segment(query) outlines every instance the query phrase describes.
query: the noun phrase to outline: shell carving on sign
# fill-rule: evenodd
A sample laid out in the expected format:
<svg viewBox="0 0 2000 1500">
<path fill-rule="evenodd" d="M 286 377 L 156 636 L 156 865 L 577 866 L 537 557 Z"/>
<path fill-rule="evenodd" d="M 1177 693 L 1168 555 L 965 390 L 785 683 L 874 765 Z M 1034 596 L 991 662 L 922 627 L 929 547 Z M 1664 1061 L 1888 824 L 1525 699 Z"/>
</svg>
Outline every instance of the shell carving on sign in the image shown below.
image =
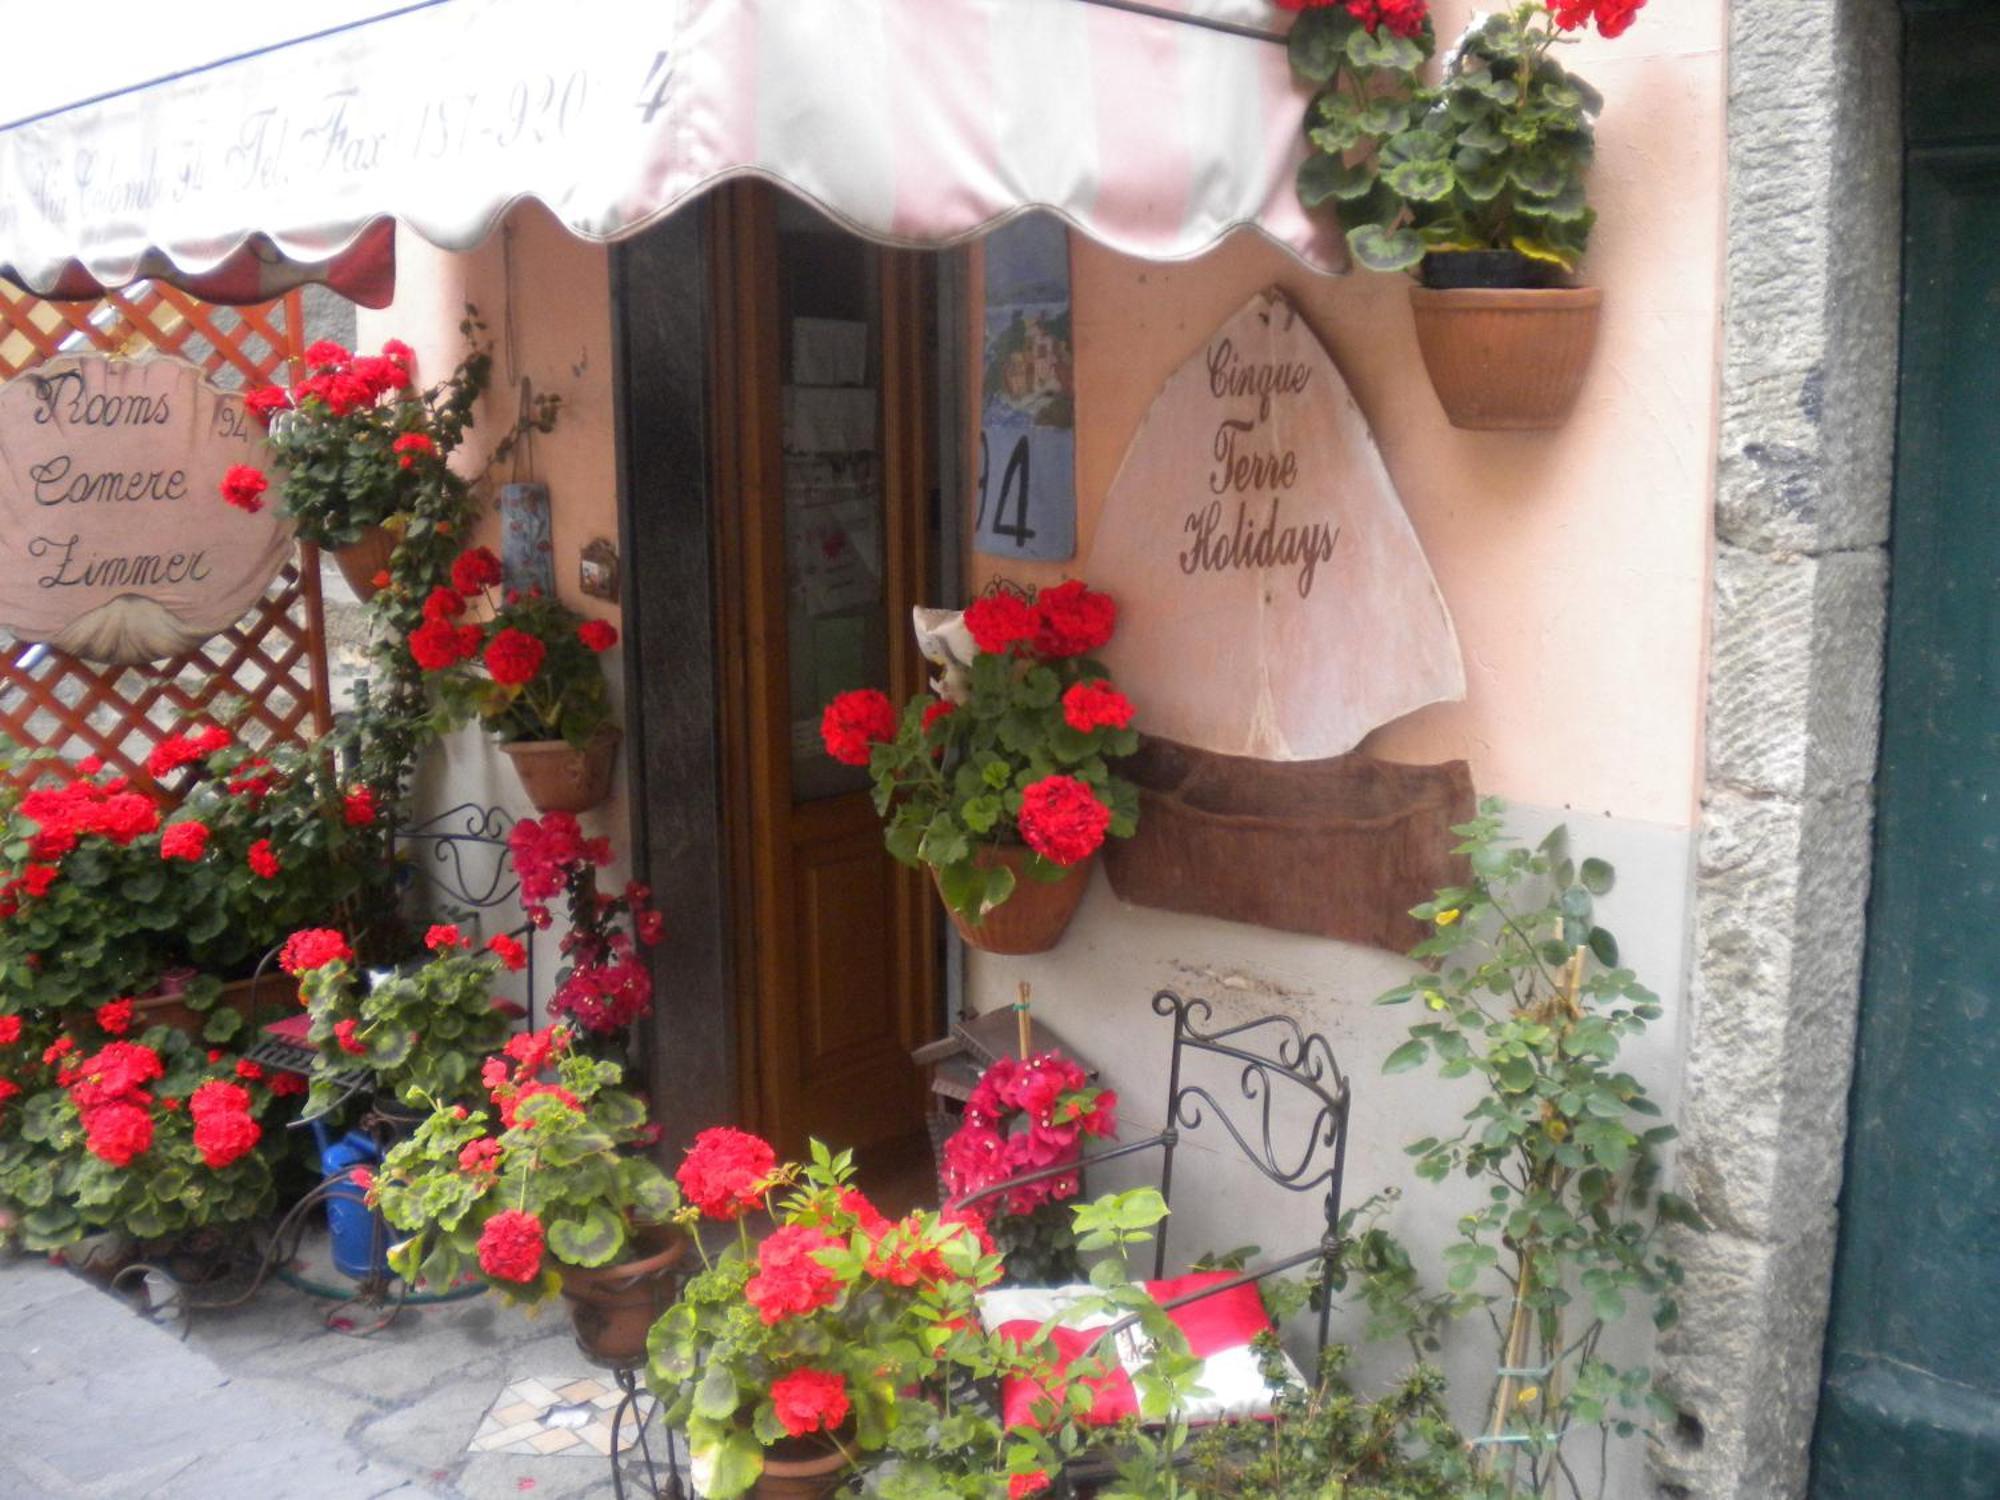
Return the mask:
<svg viewBox="0 0 2000 1500">
<path fill-rule="evenodd" d="M 124 360 L 95 355 L 49 363 L 0 385 L 0 626 L 20 640 L 49 642 L 72 656 L 98 662 L 133 664 L 179 655 L 240 620 L 259 599 L 292 552 L 292 531 L 271 506 L 253 515 L 228 507 L 219 497 L 220 482 L 231 465 L 260 463 L 264 443 L 241 398 L 209 384 L 195 366 L 172 358 Z"/>
<path fill-rule="evenodd" d="M 1350 752 L 1370 731 L 1428 704 L 1463 698 L 1465 682 L 1458 640 L 1446 605 L 1368 426 L 1326 350 L 1285 296 L 1273 288 L 1254 296 L 1166 382 L 1136 434 L 1102 508 L 1085 577 L 1118 600 L 1121 624 L 1104 660 L 1142 711 L 1147 733 L 1217 753 L 1280 761 L 1317 760 Z"/>
</svg>

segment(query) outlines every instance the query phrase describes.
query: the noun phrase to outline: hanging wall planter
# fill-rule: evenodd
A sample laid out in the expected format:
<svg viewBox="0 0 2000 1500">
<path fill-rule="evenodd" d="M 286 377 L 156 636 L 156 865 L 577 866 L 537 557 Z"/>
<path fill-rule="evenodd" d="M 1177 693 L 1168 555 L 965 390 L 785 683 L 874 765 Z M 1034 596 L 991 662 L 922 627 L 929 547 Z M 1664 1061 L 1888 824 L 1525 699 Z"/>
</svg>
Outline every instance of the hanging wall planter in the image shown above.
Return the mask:
<svg viewBox="0 0 2000 1500">
<path fill-rule="evenodd" d="M 616 726 L 604 726 L 581 750 L 562 740 L 517 740 L 502 745 L 531 804 L 540 812 L 584 812 L 600 805 L 608 798 L 621 733 Z"/>
<path fill-rule="evenodd" d="M 1562 426 L 1572 411 L 1594 351 L 1602 299 L 1601 288 L 1553 286 L 1537 264 L 1511 251 L 1429 254 L 1423 262 L 1424 284 L 1410 290 L 1419 346 L 1434 389 L 1452 425 L 1469 430 L 1546 430 Z"/>
<path fill-rule="evenodd" d="M 946 911 L 966 945 L 987 953 L 1025 955 L 1047 952 L 1058 944 L 1081 902 L 1096 860 L 1094 855 L 1068 868 L 1058 881 L 1041 881 L 1025 873 L 1031 854 L 1025 846 L 979 846 L 973 861 L 982 870 L 1004 867 L 1014 875 L 1014 887 L 1009 897 L 974 921 L 946 903 Z"/>
<path fill-rule="evenodd" d="M 358 599 L 366 605 L 379 591 L 374 579 L 388 571 L 397 542 L 396 536 L 381 525 L 369 525 L 355 542 L 333 550 L 333 557 L 342 576 Z"/>
</svg>

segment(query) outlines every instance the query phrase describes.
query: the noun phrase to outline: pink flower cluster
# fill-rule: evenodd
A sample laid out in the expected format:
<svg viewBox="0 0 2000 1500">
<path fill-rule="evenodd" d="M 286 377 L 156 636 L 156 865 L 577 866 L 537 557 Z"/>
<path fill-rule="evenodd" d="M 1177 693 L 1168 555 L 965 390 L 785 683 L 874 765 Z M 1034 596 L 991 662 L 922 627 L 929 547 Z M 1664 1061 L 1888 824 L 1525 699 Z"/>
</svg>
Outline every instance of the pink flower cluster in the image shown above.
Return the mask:
<svg viewBox="0 0 2000 1500">
<path fill-rule="evenodd" d="M 612 862 L 609 840 L 586 838 L 573 814 L 553 813 L 518 823 L 508 839 L 525 912 L 539 928 L 553 923 L 548 903 L 559 895 L 566 897 L 569 928 L 559 946 L 566 966 L 559 972 L 550 1012 L 571 1018 L 589 1032 L 611 1033 L 650 1012 L 653 982 L 640 948 L 654 946 L 662 936 L 664 922 L 650 904 L 650 890 L 634 881 L 619 895 L 608 895 L 597 889 L 597 871 Z"/>
<path fill-rule="evenodd" d="M 1091 1086 L 1086 1073 L 1076 1062 L 1052 1051 L 1024 1061 L 1003 1056 L 987 1069 L 967 1103 L 961 1128 L 945 1143 L 944 1180 L 954 1198 L 974 1194 L 1018 1175 L 1077 1160 L 1083 1136 L 1109 1137 L 1115 1130 L 1116 1093 Z M 1017 1188 L 1006 1194 L 1006 1208 L 1015 1213 L 1026 1214 L 1048 1202 L 1074 1197 L 1080 1187 L 1075 1174 L 1061 1174 Z"/>
</svg>

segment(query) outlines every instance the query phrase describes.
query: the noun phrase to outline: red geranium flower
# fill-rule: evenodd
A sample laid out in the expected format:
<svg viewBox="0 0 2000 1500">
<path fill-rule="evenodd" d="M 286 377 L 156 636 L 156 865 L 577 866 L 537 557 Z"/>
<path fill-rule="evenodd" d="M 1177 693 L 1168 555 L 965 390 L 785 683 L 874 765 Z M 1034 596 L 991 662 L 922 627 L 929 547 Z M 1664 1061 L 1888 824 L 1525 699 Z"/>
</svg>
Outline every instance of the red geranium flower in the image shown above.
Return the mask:
<svg viewBox="0 0 2000 1500">
<path fill-rule="evenodd" d="M 425 946 L 432 952 L 448 951 L 470 946 L 459 927 L 454 924 L 434 924 L 428 928 L 425 937 Z"/>
<path fill-rule="evenodd" d="M 405 387 L 410 383 L 408 370 L 395 361 L 379 356 L 358 356 L 353 360 L 350 373 L 367 387 L 372 395 L 376 396 Z"/>
<path fill-rule="evenodd" d="M 220 493 L 225 502 L 248 513 L 255 514 L 265 508 L 261 497 L 269 488 L 266 476 L 252 465 L 232 465 L 226 472 L 220 484 Z"/>
<path fill-rule="evenodd" d="M 149 1149 L 153 1141 L 154 1127 L 150 1113 L 138 1104 L 114 1101 L 90 1108 L 84 1114 L 87 1147 L 92 1153 L 113 1166 L 122 1169 Z"/>
<path fill-rule="evenodd" d="M 896 711 L 887 696 L 877 689 L 868 688 L 839 693 L 827 706 L 822 716 L 821 733 L 826 752 L 840 763 L 865 767 L 869 762 L 871 744 L 893 740 L 897 731 Z"/>
<path fill-rule="evenodd" d="M 18 1042 L 22 1034 L 23 1024 L 21 1017 L 17 1015 L 0 1015 L 0 1045 L 11 1045 Z"/>
<path fill-rule="evenodd" d="M 335 369 L 344 366 L 352 359 L 350 351 L 335 341 L 322 339 L 314 342 L 305 349 L 303 357 L 307 366 L 315 370 Z"/>
<path fill-rule="evenodd" d="M 247 854 L 247 863 L 252 872 L 259 878 L 269 880 L 277 877 L 282 871 L 283 866 L 276 854 L 269 839 L 259 839 L 253 843 Z"/>
<path fill-rule="evenodd" d="M 770 1391 L 774 1413 L 790 1436 L 800 1437 L 816 1430 L 834 1431 L 845 1421 L 851 1407 L 844 1378 L 839 1373 L 810 1369 L 801 1369 L 773 1380 Z"/>
<path fill-rule="evenodd" d="M 1037 655 L 1047 659 L 1081 656 L 1103 647 L 1110 640 L 1116 625 L 1116 604 L 1108 595 L 1091 590 L 1080 580 L 1072 580 L 1039 591 L 1034 604 L 1035 630 L 1033 648 Z"/>
<path fill-rule="evenodd" d="M 948 700 L 941 699 L 931 703 L 924 709 L 921 720 L 921 729 L 927 735 L 934 726 L 950 717 L 956 711 L 956 705 Z"/>
<path fill-rule="evenodd" d="M 191 863 L 199 861 L 205 853 L 210 832 L 204 824 L 195 820 L 188 820 L 170 825 L 163 831 L 160 842 L 161 858 L 168 860 L 178 860 Z"/>
<path fill-rule="evenodd" d="M 498 585 L 504 576 L 500 559 L 489 548 L 482 546 L 466 550 L 454 561 L 451 571 L 452 586 L 460 593 L 470 595 Z"/>
<path fill-rule="evenodd" d="M 190 1115 L 197 1120 L 213 1115 L 237 1113 L 248 1113 L 253 1098 L 247 1089 L 238 1084 L 219 1079 L 210 1079 L 197 1086 L 187 1102 Z"/>
<path fill-rule="evenodd" d="M 487 950 L 498 957 L 507 970 L 517 972 L 525 968 L 527 960 L 526 950 L 522 944 L 508 934 L 500 933 L 490 938 L 486 945 Z"/>
<path fill-rule="evenodd" d="M 60 872 L 58 866 L 47 864 L 28 864 L 20 878 L 22 886 L 30 897 L 39 898 L 46 894 L 59 876 Z"/>
<path fill-rule="evenodd" d="M 618 630 L 607 622 L 599 620 L 587 620 L 578 625 L 576 633 L 579 641 L 591 651 L 601 653 L 612 648 L 618 640 Z"/>
<path fill-rule="evenodd" d="M 407 371 L 413 368 L 416 356 L 414 350 L 406 343 L 397 339 L 388 339 L 383 345 L 381 351 L 382 356 L 398 364 Z"/>
<path fill-rule="evenodd" d="M 362 827 L 374 825 L 378 815 L 377 801 L 373 789 L 364 785 L 357 785 L 346 790 L 343 799 L 343 820 L 350 827 Z"/>
<path fill-rule="evenodd" d="M 978 649 L 989 654 L 1004 654 L 1031 641 L 1037 632 L 1036 612 L 1027 601 L 1009 590 L 1001 589 L 977 599 L 964 610 L 963 620 Z"/>
<path fill-rule="evenodd" d="M 541 1221 L 532 1213 L 512 1209 L 499 1212 L 487 1221 L 481 1232 L 477 1248 L 481 1268 L 493 1279 L 525 1284 L 539 1277 L 544 1248 L 544 1236 Z"/>
<path fill-rule="evenodd" d="M 253 1150 L 261 1138 L 261 1127 L 249 1114 L 235 1111 L 213 1112 L 197 1116 L 193 1132 L 193 1141 L 207 1166 L 216 1171 L 227 1167 Z"/>
<path fill-rule="evenodd" d="M 95 1020 L 100 1029 L 113 1037 L 122 1037 L 129 1032 L 134 1016 L 134 1002 L 127 997 L 104 1003 L 96 1009 Z"/>
<path fill-rule="evenodd" d="M 336 929 L 307 929 L 295 932 L 288 938 L 281 952 L 280 962 L 285 971 L 295 977 L 335 962 L 353 963 L 354 955 L 343 934 Z"/>
<path fill-rule="evenodd" d="M 1063 695 L 1062 706 L 1065 722 L 1078 732 L 1087 733 L 1100 728 L 1124 728 L 1130 725 L 1134 712 L 1133 705 L 1127 697 L 1105 680 L 1092 680 L 1073 684 Z"/>
<path fill-rule="evenodd" d="M 470 1174 L 494 1173 L 498 1171 L 499 1162 L 504 1150 L 501 1142 L 496 1139 L 483 1137 L 467 1143 L 461 1150 L 458 1157 L 458 1164 L 461 1171 Z"/>
<path fill-rule="evenodd" d="M 235 1076 L 247 1082 L 260 1082 L 264 1080 L 265 1074 L 263 1067 L 253 1059 L 245 1057 L 237 1060 L 234 1068 Z"/>
<path fill-rule="evenodd" d="M 676 1174 L 676 1180 L 690 1202 L 709 1218 L 731 1221 L 760 1206 L 765 1186 L 776 1164 L 775 1152 L 767 1142 L 745 1132 L 723 1127 L 701 1131 Z"/>
<path fill-rule="evenodd" d="M 541 667 L 547 649 L 539 638 L 510 626 L 498 632 L 487 646 L 484 655 L 485 666 L 495 682 L 503 686 L 521 686 L 532 680 Z"/>
<path fill-rule="evenodd" d="M 1646 0 L 1551 0 L 1550 8 L 1555 26 L 1567 30 L 1584 29 L 1594 20 L 1600 33 L 1607 38 L 1615 38 L 1629 28 Z"/>
<path fill-rule="evenodd" d="M 366 1044 L 357 1039 L 358 1021 L 350 1017 L 336 1022 L 333 1031 L 336 1043 L 340 1050 L 350 1055 L 365 1055 L 368 1051 Z"/>
<path fill-rule="evenodd" d="M 446 622 L 463 614 L 467 607 L 466 599 L 458 591 L 442 586 L 434 587 L 422 606 L 422 615 L 426 622 Z"/>
<path fill-rule="evenodd" d="M 388 570 L 382 569 L 371 575 L 370 583 L 376 590 L 383 590 L 389 588 L 392 582 L 392 576 Z"/>
<path fill-rule="evenodd" d="M 410 633 L 408 643 L 412 658 L 423 671 L 441 671 L 466 660 L 478 649 L 479 633 L 476 627 L 454 627 L 447 620 L 428 619 Z"/>
<path fill-rule="evenodd" d="M 410 469 L 419 457 L 435 455 L 436 449 L 433 440 L 425 434 L 412 432 L 398 437 L 392 444 L 392 452 L 397 455 L 400 469 Z"/>
<path fill-rule="evenodd" d="M 816 1252 L 843 1247 L 840 1240 L 816 1228 L 794 1224 L 781 1227 L 763 1241 L 758 1248 L 758 1273 L 747 1281 L 743 1293 L 766 1325 L 775 1325 L 788 1317 L 801 1316 L 831 1304 L 839 1297 L 840 1278 L 814 1258 Z"/>
<path fill-rule="evenodd" d="M 1057 773 L 1026 787 L 1017 821 L 1024 843 L 1057 865 L 1071 866 L 1088 857 L 1102 845 L 1111 820 L 1111 813 L 1086 784 L 1073 777 Z"/>
<path fill-rule="evenodd" d="M 307 1080 L 303 1075 L 290 1072 L 279 1072 L 270 1077 L 267 1085 L 272 1097 L 289 1097 L 307 1093 L 309 1086 Z"/>
<path fill-rule="evenodd" d="M 292 404 L 289 392 L 278 386 L 269 386 L 250 392 L 245 398 L 246 409 L 261 426 L 267 429 L 274 415 L 290 408 Z"/>
<path fill-rule="evenodd" d="M 1043 1493 L 1049 1489 L 1049 1480 L 1045 1470 L 1035 1469 L 1010 1475 L 1008 1483 L 1008 1500 L 1025 1500 L 1029 1497 Z"/>
</svg>

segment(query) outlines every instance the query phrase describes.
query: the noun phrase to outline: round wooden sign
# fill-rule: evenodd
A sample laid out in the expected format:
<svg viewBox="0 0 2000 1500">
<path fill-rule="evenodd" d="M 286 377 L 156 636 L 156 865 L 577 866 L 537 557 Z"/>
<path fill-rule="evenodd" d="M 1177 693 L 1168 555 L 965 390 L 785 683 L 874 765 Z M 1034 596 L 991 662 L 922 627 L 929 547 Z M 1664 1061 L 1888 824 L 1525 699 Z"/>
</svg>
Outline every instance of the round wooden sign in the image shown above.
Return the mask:
<svg viewBox="0 0 2000 1500">
<path fill-rule="evenodd" d="M 0 626 L 19 639 L 48 642 L 76 658 L 127 665 L 179 655 L 244 617 L 292 553 L 292 530 L 270 506 L 252 515 L 224 504 L 218 488 L 231 465 L 262 463 L 263 437 L 238 396 L 213 387 L 195 366 L 173 358 L 126 360 L 95 356 L 55 361 L 0 385 Z"/>
</svg>

